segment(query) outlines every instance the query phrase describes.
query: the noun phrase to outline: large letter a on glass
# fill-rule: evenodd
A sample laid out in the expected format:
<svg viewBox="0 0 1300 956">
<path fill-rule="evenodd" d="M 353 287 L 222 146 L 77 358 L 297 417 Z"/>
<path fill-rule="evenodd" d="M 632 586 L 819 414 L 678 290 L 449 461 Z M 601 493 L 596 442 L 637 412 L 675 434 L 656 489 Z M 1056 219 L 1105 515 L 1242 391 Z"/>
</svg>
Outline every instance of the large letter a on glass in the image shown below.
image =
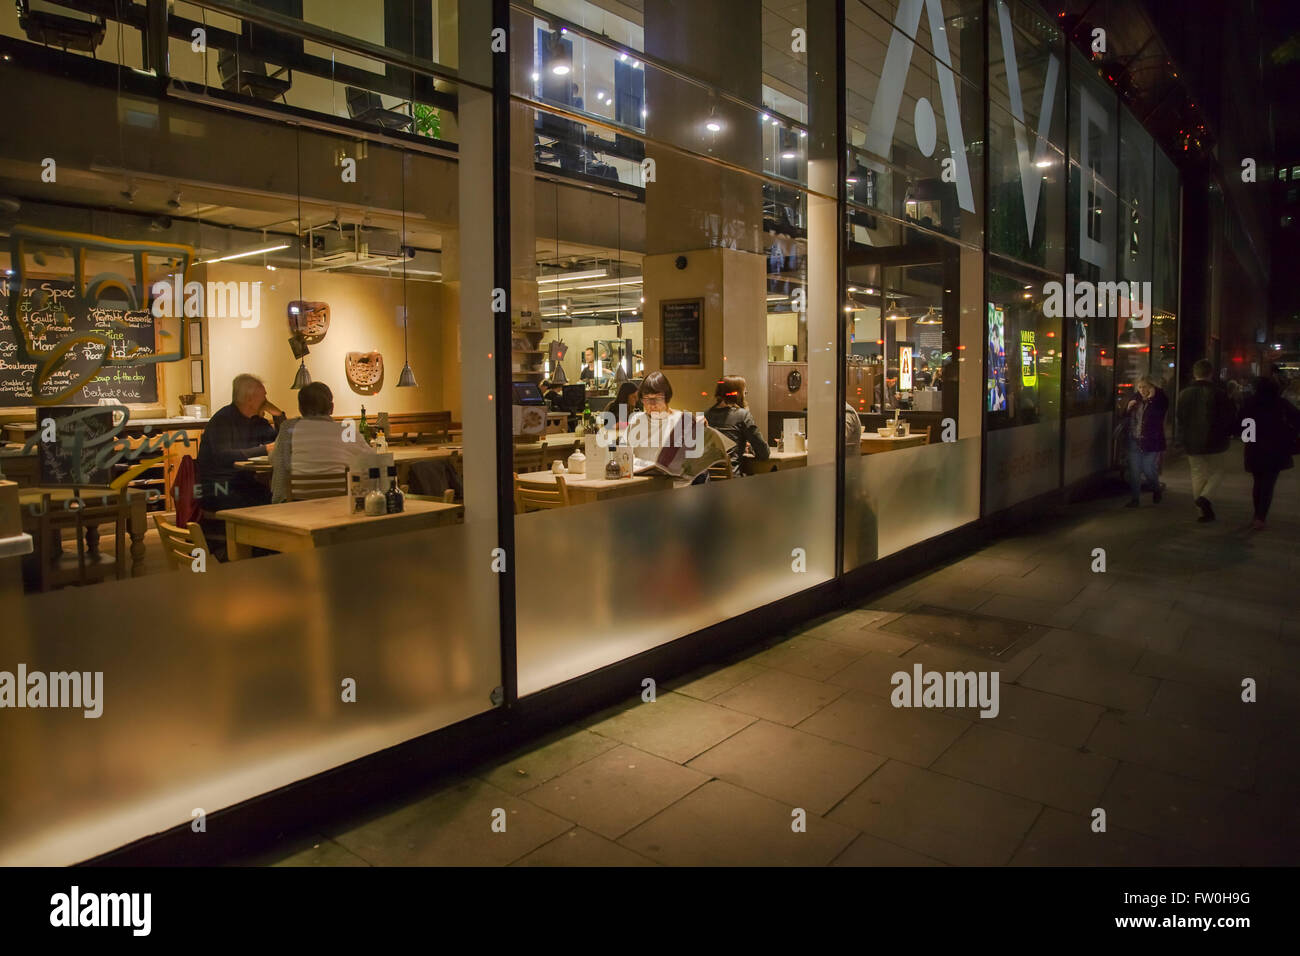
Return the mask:
<svg viewBox="0 0 1300 956">
<path fill-rule="evenodd" d="M 939 64 L 937 72 L 949 145 L 957 176 L 958 201 L 961 208 L 970 212 L 976 211 L 960 118 L 956 84 L 952 69 L 940 0 L 900 0 L 881 78 L 864 144 L 867 150 L 883 157 L 891 157 L 890 149 L 911 61 L 922 9 L 926 10 L 935 56 Z"/>
</svg>

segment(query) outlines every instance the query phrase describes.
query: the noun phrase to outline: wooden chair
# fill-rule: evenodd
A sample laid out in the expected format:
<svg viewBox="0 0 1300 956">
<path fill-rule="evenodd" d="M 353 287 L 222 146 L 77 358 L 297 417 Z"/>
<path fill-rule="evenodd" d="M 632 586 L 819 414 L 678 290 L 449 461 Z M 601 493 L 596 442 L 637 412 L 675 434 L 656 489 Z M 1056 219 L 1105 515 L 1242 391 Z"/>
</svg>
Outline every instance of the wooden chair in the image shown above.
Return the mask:
<svg viewBox="0 0 1300 956">
<path fill-rule="evenodd" d="M 930 444 L 930 438 L 931 426 L 928 425 L 922 428 L 914 428 L 911 430 L 911 434 L 916 435 L 924 435 L 925 439 L 925 444 Z"/>
<path fill-rule="evenodd" d="M 191 522 L 183 529 L 175 525 L 164 522 L 160 516 L 155 514 L 153 520 L 160 537 L 169 566 L 173 570 L 190 569 L 193 558 L 192 552 L 196 547 L 212 556 L 203 530 L 198 523 Z"/>
<path fill-rule="evenodd" d="M 735 477 L 733 473 L 730 459 L 726 458 L 710 465 L 707 470 L 710 481 L 731 479 Z"/>
<path fill-rule="evenodd" d="M 517 472 L 514 476 L 514 491 L 516 507 L 516 514 L 523 514 L 532 511 L 568 507 L 570 502 L 564 476 L 557 475 L 555 479 L 555 488 L 551 489 L 521 484 Z"/>
<path fill-rule="evenodd" d="M 515 444 L 513 450 L 514 473 L 523 473 L 541 471 L 546 467 L 545 458 L 547 443 L 543 441 L 538 443 Z"/>
<path fill-rule="evenodd" d="M 291 474 L 287 501 L 293 501 L 348 495 L 346 471 L 324 474 Z"/>
<path fill-rule="evenodd" d="M 98 526 L 110 523 L 114 526 L 114 553 L 112 565 L 114 576 L 119 580 L 127 575 L 127 556 L 126 533 L 130 517 L 128 495 L 125 491 L 97 487 L 80 489 L 80 498 L 76 507 L 64 507 L 72 502 L 68 499 L 53 501 L 49 493 L 43 494 L 38 527 L 36 550 L 39 589 L 43 592 L 69 584 L 85 585 L 108 578 L 108 563 L 102 561 L 98 546 Z M 61 553 L 62 531 L 68 528 L 74 529 L 77 552 L 75 566 Z"/>
</svg>

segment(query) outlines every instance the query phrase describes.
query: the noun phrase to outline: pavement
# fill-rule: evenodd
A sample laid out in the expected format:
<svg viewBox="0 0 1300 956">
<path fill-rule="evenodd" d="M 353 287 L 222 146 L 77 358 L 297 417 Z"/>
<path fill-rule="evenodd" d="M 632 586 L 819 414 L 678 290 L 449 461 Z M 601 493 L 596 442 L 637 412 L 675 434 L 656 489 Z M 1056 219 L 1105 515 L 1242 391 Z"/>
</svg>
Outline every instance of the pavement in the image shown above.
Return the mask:
<svg viewBox="0 0 1300 956">
<path fill-rule="evenodd" d="M 961 559 L 660 687 L 654 703 L 633 698 L 438 785 L 246 862 L 279 865 L 514 865 L 518 866 L 783 865 L 1294 865 L 1300 862 L 1300 507 L 1300 468 L 1283 474 L 1267 530 L 1250 532 L 1250 484 L 1237 455 L 1216 497 L 1217 523 L 1197 524 L 1185 461 L 1169 462 L 1164 502 L 1127 511 L 1125 493 L 1072 504 Z M 998 673 L 999 709 L 992 718 L 971 707 L 894 707 L 892 674 L 925 671 Z"/>
</svg>

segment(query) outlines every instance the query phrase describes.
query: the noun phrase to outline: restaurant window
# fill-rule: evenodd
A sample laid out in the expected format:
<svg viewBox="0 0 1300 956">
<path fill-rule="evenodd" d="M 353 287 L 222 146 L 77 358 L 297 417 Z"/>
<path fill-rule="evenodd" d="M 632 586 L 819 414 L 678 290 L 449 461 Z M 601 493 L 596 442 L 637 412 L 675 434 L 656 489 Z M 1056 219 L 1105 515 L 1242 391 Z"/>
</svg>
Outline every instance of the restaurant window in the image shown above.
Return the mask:
<svg viewBox="0 0 1300 956">
<path fill-rule="evenodd" d="M 441 55 L 455 65 L 454 19 L 434 20 L 439 8 L 454 13 L 455 3 L 441 0 L 435 5 L 417 0 L 391 0 L 379 7 L 333 0 L 310 0 L 279 11 L 303 19 L 305 24 L 340 36 L 338 47 L 206 9 L 201 3 L 175 2 L 168 18 L 168 68 L 172 95 L 212 99 L 225 104 L 240 103 L 291 114 L 308 112 L 422 145 L 458 141 L 455 89 L 449 79 L 416 73 L 345 47 L 351 40 L 415 57 L 434 65 Z M 452 37 L 444 35 L 450 23 Z"/>
<path fill-rule="evenodd" d="M 846 9 L 848 175 L 843 187 L 849 203 L 845 250 L 844 355 L 849 434 L 845 439 L 844 570 L 852 570 L 976 518 L 979 505 L 981 231 L 984 169 L 976 144 L 984 124 L 980 90 L 946 69 L 941 61 L 971 69 L 983 61 L 977 18 L 960 17 L 932 36 L 932 20 L 923 15 L 916 24 L 896 21 L 893 5 L 852 3 Z M 876 75 L 885 61 L 898 73 L 896 86 Z M 895 103 L 889 90 L 901 91 Z"/>
<path fill-rule="evenodd" d="M 1066 135 L 1064 51 L 1060 34 L 1043 13 L 1018 2 L 999 0 L 990 7 L 989 32 L 990 78 L 989 134 L 989 186 L 990 202 L 988 246 L 991 252 L 1056 273 L 1064 272 L 1065 241 Z"/>
<path fill-rule="evenodd" d="M 845 22 L 846 92 L 850 199 L 911 225 L 974 244 L 981 243 L 983 225 L 981 136 L 984 125 L 984 98 L 981 89 L 984 56 L 978 3 L 905 4 L 897 13 L 892 2 L 848 1 Z M 861 242 L 871 223 L 852 219 L 853 241 Z M 937 12 L 960 13 L 941 30 Z M 906 11 L 918 14 L 914 25 Z"/>
<path fill-rule="evenodd" d="M 834 445 L 843 417 L 834 415 L 835 374 L 831 352 L 809 345 L 834 339 L 835 200 L 809 194 L 808 180 L 835 168 L 833 147 L 822 161 L 809 150 L 823 130 L 762 109 L 762 41 L 756 28 L 714 51 L 733 67 L 733 96 L 639 60 L 649 112 L 642 129 L 609 111 L 580 124 L 552 109 L 551 98 L 531 77 L 541 48 L 570 37 L 587 64 L 620 61 L 591 36 L 579 37 L 531 11 L 515 10 L 513 25 L 512 216 L 512 331 L 517 630 L 520 694 L 532 693 L 828 580 L 834 573 Z M 713 14 L 707 9 L 662 5 L 646 10 L 646 56 L 655 58 L 654 44 Z M 639 158 L 629 175 L 594 174 L 581 155 L 618 142 Z M 766 148 L 776 143 L 790 155 L 774 170 Z M 573 570 L 558 592 L 556 568 Z"/>
<path fill-rule="evenodd" d="M 0 795 L 0 861 L 69 864 L 209 813 L 490 709 L 501 676 L 497 589 L 489 558 L 496 544 L 495 431 L 491 326 L 461 321 L 462 302 L 491 300 L 491 190 L 482 176 L 462 181 L 459 163 L 488 164 L 488 137 L 462 142 L 459 158 L 378 135 L 360 139 L 348 125 L 296 125 L 180 99 L 162 100 L 0 62 L 4 88 L 23 91 L 0 156 L 10 175 L 0 257 L 6 318 L 0 321 L 3 508 L 34 538 L 30 557 L 4 559 L 4 572 L 24 587 L 0 597 L 0 656 L 35 669 L 96 674 L 98 719 L 52 719 L 37 709 L 12 711 L 0 749 L 11 783 Z M 480 109 L 475 128 L 489 131 L 490 96 L 453 88 L 462 120 Z M 46 156 L 57 161 L 57 177 L 41 178 Z M 74 109 L 77 124 L 45 122 Z"/>
</svg>

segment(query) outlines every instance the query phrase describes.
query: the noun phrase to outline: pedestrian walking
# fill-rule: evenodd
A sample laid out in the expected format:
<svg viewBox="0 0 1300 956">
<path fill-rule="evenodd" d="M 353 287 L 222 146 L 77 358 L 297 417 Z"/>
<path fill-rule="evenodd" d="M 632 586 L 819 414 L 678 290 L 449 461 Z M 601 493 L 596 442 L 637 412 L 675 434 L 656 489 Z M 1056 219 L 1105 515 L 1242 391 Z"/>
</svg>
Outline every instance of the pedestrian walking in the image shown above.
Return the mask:
<svg viewBox="0 0 1300 956">
<path fill-rule="evenodd" d="M 1241 421 L 1244 449 L 1244 469 L 1252 474 L 1254 515 L 1252 525 L 1253 530 L 1263 530 L 1280 472 L 1293 467 L 1293 458 L 1300 430 L 1300 412 L 1282 398 L 1279 384 L 1274 378 L 1268 377 L 1257 380 L 1253 396 L 1243 406 Z"/>
<path fill-rule="evenodd" d="M 1225 390 L 1213 381 L 1214 367 L 1208 360 L 1202 359 L 1193 364 L 1194 381 L 1178 395 L 1175 414 L 1178 426 L 1187 454 L 1190 469 L 1194 502 L 1201 513 L 1198 522 L 1212 522 L 1216 518 L 1210 498 L 1222 479 L 1231 435 L 1237 423 L 1236 410 Z"/>
<path fill-rule="evenodd" d="M 1160 503 L 1164 491 L 1159 481 L 1158 466 L 1159 457 L 1166 447 L 1164 421 L 1169 403 L 1165 392 L 1157 386 L 1149 376 L 1143 376 L 1136 384 L 1137 397 L 1129 401 L 1127 406 L 1129 478 L 1131 498 L 1126 507 L 1139 507 L 1142 477 L 1149 479 L 1153 490 L 1153 503 Z"/>
</svg>

